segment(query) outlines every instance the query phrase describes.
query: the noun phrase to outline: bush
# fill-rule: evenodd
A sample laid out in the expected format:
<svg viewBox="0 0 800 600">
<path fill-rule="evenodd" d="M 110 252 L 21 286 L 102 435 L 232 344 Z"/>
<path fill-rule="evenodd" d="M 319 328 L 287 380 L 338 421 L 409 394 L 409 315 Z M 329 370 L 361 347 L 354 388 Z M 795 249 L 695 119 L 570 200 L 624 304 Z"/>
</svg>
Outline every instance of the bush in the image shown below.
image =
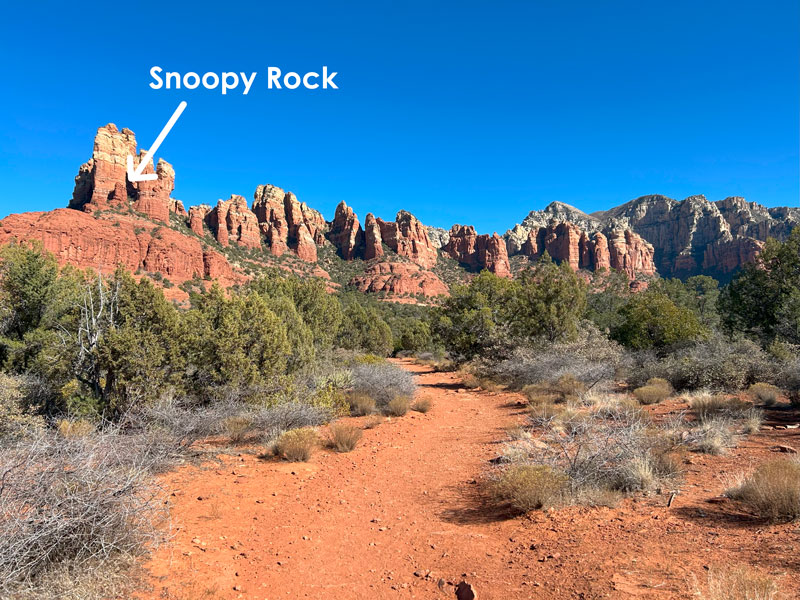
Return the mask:
<svg viewBox="0 0 800 600">
<path fill-rule="evenodd" d="M 617 367 L 622 360 L 622 351 L 619 345 L 609 340 L 592 325 L 584 322 L 579 332 L 577 340 L 573 342 L 516 348 L 510 357 L 488 368 L 490 375 L 500 382 L 508 385 L 513 389 L 521 389 L 525 386 L 545 381 L 557 380 L 563 376 L 569 376 L 590 388 L 613 378 Z"/>
<path fill-rule="evenodd" d="M 366 394 L 375 400 L 378 407 L 384 407 L 394 398 L 400 396 L 412 397 L 416 389 L 413 377 L 410 373 L 392 364 L 385 363 L 383 364 L 357 365 L 352 370 L 353 392 Z"/>
<path fill-rule="evenodd" d="M 280 456 L 291 462 L 304 462 L 308 461 L 319 442 L 318 433 L 312 428 L 306 427 L 286 431 L 278 437 L 274 444 L 274 452 L 276 456 Z"/>
<path fill-rule="evenodd" d="M 690 407 L 694 412 L 699 422 L 703 423 L 707 421 L 719 418 L 740 419 L 746 416 L 747 411 L 751 408 L 751 404 L 740 400 L 737 398 L 728 398 L 721 394 L 708 394 L 704 393 L 695 396 L 690 399 Z"/>
<path fill-rule="evenodd" d="M 633 393 L 636 398 L 641 404 L 646 405 L 655 404 L 660 402 L 669 397 L 671 390 L 670 386 L 658 385 L 648 384 L 648 385 L 634 389 Z"/>
<path fill-rule="evenodd" d="M 800 462 L 795 458 L 776 458 L 763 463 L 748 477 L 739 485 L 725 492 L 729 497 L 740 502 L 759 516 L 775 521 L 786 520 L 792 520 L 800 518 Z"/>
<path fill-rule="evenodd" d="M 126 437 L 113 432 L 75 437 L 65 437 L 43 433 L 0 450 L 0 472 L 4 473 L 0 487 L 0 597 L 35 597 L 42 583 L 52 572 L 60 570 L 76 576 L 101 580 L 117 561 L 146 553 L 161 541 L 160 527 L 166 516 L 161 490 L 152 482 L 150 458 L 141 452 L 141 447 L 129 444 Z"/>
<path fill-rule="evenodd" d="M 398 396 L 394 398 L 386 405 L 385 410 L 388 415 L 399 417 L 405 415 L 409 409 L 410 405 L 410 400 L 408 397 Z"/>
<path fill-rule="evenodd" d="M 223 428 L 226 434 L 230 439 L 232 443 L 237 444 L 243 443 L 246 439 L 248 435 L 252 430 L 253 424 L 252 420 L 248 416 L 242 415 L 237 415 L 226 418 L 223 422 Z"/>
<path fill-rule="evenodd" d="M 706 454 L 715 455 L 723 454 L 727 448 L 735 446 L 735 437 L 733 433 L 734 424 L 730 418 L 718 416 L 710 416 L 703 419 L 697 427 L 689 431 L 685 441 L 687 445 L 698 452 Z"/>
<path fill-rule="evenodd" d="M 475 374 L 464 371 L 460 371 L 459 374 L 460 379 L 463 386 L 470 389 L 474 389 L 479 388 L 481 383 L 479 378 Z"/>
<path fill-rule="evenodd" d="M 625 306 L 620 309 L 621 323 L 612 329 L 612 338 L 625 346 L 635 349 L 661 349 L 702 339 L 708 335 L 708 330 L 702 326 L 694 312 L 687 308 L 675 304 L 667 295 L 654 290 L 650 290 L 633 295 Z"/>
<path fill-rule="evenodd" d="M 354 426 L 341 423 L 334 423 L 329 427 L 330 441 L 330 445 L 338 452 L 349 452 L 353 450 L 361 438 L 363 434 L 361 430 Z"/>
<path fill-rule="evenodd" d="M 352 415 L 357 416 L 363 416 L 371 414 L 375 411 L 376 404 L 373 398 L 363 393 L 352 393 L 349 397 L 350 410 Z"/>
<path fill-rule="evenodd" d="M 576 402 L 587 391 L 585 386 L 579 381 L 569 374 L 564 374 L 557 381 L 543 382 L 535 384 L 527 385 L 522 389 L 522 393 L 528 398 L 529 403 L 534 404 L 545 402 Z"/>
<path fill-rule="evenodd" d="M 631 360 L 629 381 L 636 387 L 644 385 L 647 380 L 654 377 L 666 379 L 677 390 L 695 390 L 708 389 L 737 391 L 756 381 L 773 380 L 779 376 L 776 361 L 770 357 L 757 345 L 747 340 L 729 340 L 717 335 L 711 339 L 662 357 L 649 352 L 633 354 Z"/>
<path fill-rule="evenodd" d="M 567 475 L 548 466 L 542 465 L 516 464 L 508 467 L 495 479 L 491 481 L 489 487 L 490 491 L 496 502 L 508 504 L 516 510 L 524 513 L 533 510 L 549 507 L 558 503 L 566 492 L 568 479 Z"/>
<path fill-rule="evenodd" d="M 428 398 L 420 398 L 412 404 L 411 409 L 424 414 L 430 411 L 432 407 L 432 401 Z"/>
<path fill-rule="evenodd" d="M 767 406 L 771 406 L 775 404 L 781 391 L 776 386 L 766 383 L 759 382 L 751 385 L 748 389 L 748 393 L 757 401 Z"/>
</svg>

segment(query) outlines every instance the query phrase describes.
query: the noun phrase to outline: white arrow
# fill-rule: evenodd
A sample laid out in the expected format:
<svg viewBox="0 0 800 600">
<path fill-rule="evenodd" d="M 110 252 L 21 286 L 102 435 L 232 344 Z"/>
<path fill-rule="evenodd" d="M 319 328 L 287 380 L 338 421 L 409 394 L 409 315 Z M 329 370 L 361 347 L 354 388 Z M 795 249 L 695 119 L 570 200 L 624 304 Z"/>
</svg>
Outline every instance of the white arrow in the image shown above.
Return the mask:
<svg viewBox="0 0 800 600">
<path fill-rule="evenodd" d="M 186 102 L 182 101 L 147 152 L 135 170 L 133 167 L 133 156 L 127 155 L 127 176 L 129 181 L 133 182 L 157 180 L 158 173 L 142 174 L 147 165 L 153 158 L 153 156 L 180 116 L 187 106 Z"/>
</svg>

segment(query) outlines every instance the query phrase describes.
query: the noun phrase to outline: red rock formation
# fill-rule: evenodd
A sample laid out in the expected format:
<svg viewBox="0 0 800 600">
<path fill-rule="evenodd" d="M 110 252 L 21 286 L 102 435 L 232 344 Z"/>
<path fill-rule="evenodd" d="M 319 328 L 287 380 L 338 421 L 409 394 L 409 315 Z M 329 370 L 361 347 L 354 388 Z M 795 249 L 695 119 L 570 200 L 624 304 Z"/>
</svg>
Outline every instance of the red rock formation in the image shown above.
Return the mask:
<svg viewBox="0 0 800 600">
<path fill-rule="evenodd" d="M 184 217 L 188 217 L 188 214 L 186 210 L 182 201 L 174 199 L 170 199 L 169 210 L 179 216 Z"/>
<path fill-rule="evenodd" d="M 584 269 L 593 270 L 614 268 L 624 272 L 632 279 L 640 275 L 653 275 L 655 271 L 652 246 L 630 230 L 611 232 L 607 238 L 603 233 L 596 233 L 591 236 L 572 223 L 551 223 L 547 227 L 533 228 L 528 233 L 528 237 L 519 252 L 532 259 L 538 258 L 546 250 L 551 257 L 558 262 L 566 262 L 574 270 Z"/>
<path fill-rule="evenodd" d="M 306 224 L 304 223 L 300 223 L 297 228 L 297 241 L 296 252 L 298 257 L 308 262 L 317 262 L 317 246 Z"/>
<path fill-rule="evenodd" d="M 309 239 L 316 245 L 322 245 L 325 240 L 324 235 L 326 223 L 321 213 L 298 201 L 292 192 L 285 193 L 281 188 L 269 184 L 258 186 L 255 193 L 252 209 L 256 216 L 261 231 L 266 239 L 270 252 L 278 256 L 291 249 L 303 260 L 316 261 L 317 250 L 308 244 Z"/>
<path fill-rule="evenodd" d="M 413 262 L 425 268 L 431 268 L 436 262 L 439 253 L 430 240 L 426 229 L 419 220 L 407 211 L 398 211 L 395 222 L 386 222 L 381 219 L 376 219 L 379 229 L 382 241 L 399 255 L 409 258 Z"/>
<path fill-rule="evenodd" d="M 80 268 L 91 268 L 106 273 L 113 272 L 120 264 L 134 272 L 140 269 L 151 272 L 160 272 L 176 284 L 197 277 L 210 277 L 220 279 L 225 286 L 242 279 L 234 274 L 225 257 L 212 250 L 204 250 L 199 240 L 165 227 L 158 227 L 145 220 L 125 216 L 118 218 L 97 218 L 83 212 L 69 209 L 57 209 L 49 212 L 35 212 L 11 215 L 0 221 L 0 245 L 13 240 L 40 240 L 45 250 L 53 253 L 61 264 L 70 264 Z"/>
<path fill-rule="evenodd" d="M 260 231 L 256 216 L 249 208 L 245 198 L 238 195 L 231 195 L 230 199 L 218 201 L 217 206 L 206 215 L 206 222 L 219 243 L 225 248 L 232 242 L 250 248 L 259 248 L 261 244 Z"/>
<path fill-rule="evenodd" d="M 156 181 L 127 182 L 127 156 L 132 155 L 137 166 L 144 155 L 144 150 L 137 156 L 135 134 L 128 129 L 118 130 L 114 124 L 109 124 L 98 129 L 95 139 L 92 158 L 79 169 L 72 198 L 69 207 L 89 212 L 114 208 L 128 209 L 129 205 L 129 198 L 133 200 L 134 209 L 144 214 L 150 219 L 168 222 L 171 203 L 170 196 L 174 188 L 174 171 L 171 165 L 162 159 L 158 163 L 156 170 L 159 176 Z M 144 173 L 153 173 L 152 162 L 144 168 Z"/>
<path fill-rule="evenodd" d="M 119 130 L 113 123 L 99 128 L 95 137 L 92 158 L 80 168 L 75 180 L 75 186 L 72 199 L 69 206 L 87 212 L 109 209 L 113 206 L 128 208 L 127 181 L 127 155 L 136 156 L 136 143 L 134 133 L 128 129 Z"/>
<path fill-rule="evenodd" d="M 409 263 L 379 262 L 369 266 L 364 274 L 353 278 L 349 283 L 361 291 L 375 293 L 381 292 L 393 295 L 411 294 L 432 297 L 448 293 L 448 288 L 434 273 L 423 270 L 417 265 Z"/>
<path fill-rule="evenodd" d="M 477 235 L 473 226 L 454 225 L 449 232 L 450 239 L 443 248 L 451 257 L 473 269 L 486 269 L 495 274 L 502 277 L 511 277 L 509 260 L 505 241 L 495 233 L 491 237 L 487 234 Z"/>
<path fill-rule="evenodd" d="M 364 233 L 365 242 L 364 259 L 369 260 L 377 258 L 381 258 L 384 254 L 382 243 L 381 229 L 376 219 L 372 213 L 368 213 L 365 218 Z"/>
<path fill-rule="evenodd" d="M 208 213 L 212 210 L 210 206 L 206 204 L 202 204 L 200 205 L 192 206 L 189 210 L 189 225 L 191 230 L 196 234 L 200 236 L 205 236 L 204 223 Z"/>
<path fill-rule="evenodd" d="M 329 239 L 339 251 L 340 255 L 346 260 L 351 260 L 355 258 L 361 246 L 363 237 L 363 233 L 357 217 L 351 207 L 350 207 L 343 201 L 337 206 L 334 219 L 329 234 Z"/>
<path fill-rule="evenodd" d="M 134 209 L 139 212 L 145 214 L 148 218 L 168 223 L 171 203 L 170 196 L 174 188 L 175 173 L 171 165 L 162 159 L 159 159 L 156 169 L 158 177 L 155 181 L 141 181 L 133 185 L 137 188 L 137 197 L 134 203 Z M 153 173 L 152 161 L 144 168 L 144 173 Z M 143 158 L 144 150 L 139 155 L 139 161 Z"/>
</svg>

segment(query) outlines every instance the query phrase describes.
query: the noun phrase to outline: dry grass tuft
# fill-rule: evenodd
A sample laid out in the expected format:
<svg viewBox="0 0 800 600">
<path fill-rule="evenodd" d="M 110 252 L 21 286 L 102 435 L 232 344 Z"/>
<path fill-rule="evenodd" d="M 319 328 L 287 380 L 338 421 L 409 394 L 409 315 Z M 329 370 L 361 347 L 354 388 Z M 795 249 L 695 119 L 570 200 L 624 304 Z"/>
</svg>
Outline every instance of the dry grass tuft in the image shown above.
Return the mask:
<svg viewBox="0 0 800 600">
<path fill-rule="evenodd" d="M 464 371 L 459 371 L 458 375 L 459 375 L 462 385 L 467 388 L 471 389 L 475 389 L 481 387 L 481 380 L 477 376 L 472 373 Z"/>
<path fill-rule="evenodd" d="M 330 446 L 338 452 L 349 452 L 355 449 L 363 434 L 360 429 L 351 425 L 340 423 L 334 423 L 329 428 L 330 439 L 329 442 Z"/>
<path fill-rule="evenodd" d="M 646 405 L 655 404 L 660 402 L 669 397 L 672 393 L 672 387 L 667 380 L 659 378 L 651 378 L 646 385 L 634 390 L 633 393 L 636 398 L 641 404 Z"/>
<path fill-rule="evenodd" d="M 748 477 L 739 485 L 725 492 L 729 497 L 740 502 L 759 516 L 775 521 L 800 519 L 800 461 L 793 458 L 776 458 L 763 463 Z"/>
<path fill-rule="evenodd" d="M 695 581 L 695 596 L 703 600 L 775 600 L 779 599 L 778 587 L 774 579 L 747 567 L 736 567 L 738 568 L 719 570 L 714 568 L 708 571 L 706 586 L 701 586 Z"/>
<path fill-rule="evenodd" d="M 374 414 L 376 415 L 371 415 L 365 420 L 364 425 L 364 429 L 372 429 L 376 427 L 382 423 L 384 419 L 383 415 Z"/>
<path fill-rule="evenodd" d="M 397 417 L 404 416 L 409 410 L 411 402 L 408 397 L 398 396 L 390 401 L 386 406 L 386 414 Z"/>
<path fill-rule="evenodd" d="M 225 433 L 229 438 L 233 444 L 240 444 L 244 442 L 253 428 L 253 422 L 251 418 L 245 415 L 237 415 L 226 418 L 223 422 L 223 429 Z"/>
<path fill-rule="evenodd" d="M 495 479 L 489 483 L 489 490 L 496 502 L 510 504 L 516 511 L 525 512 L 548 507 L 558 503 L 566 492 L 568 481 L 567 475 L 545 465 L 514 464 L 507 468 Z"/>
<path fill-rule="evenodd" d="M 411 407 L 411 409 L 424 414 L 430 411 L 432 407 L 432 402 L 430 398 L 419 398 Z"/>
<path fill-rule="evenodd" d="M 748 393 L 754 400 L 759 402 L 766 406 L 772 406 L 777 402 L 780 392 L 779 388 L 773 385 L 759 382 L 751 385 L 748 390 Z"/>
<path fill-rule="evenodd" d="M 305 427 L 303 428 L 294 429 L 284 432 L 275 442 L 273 448 L 274 455 L 284 458 L 291 462 L 304 462 L 309 460 L 314 450 L 319 445 L 319 439 L 316 429 Z"/>
<path fill-rule="evenodd" d="M 731 418 L 736 419 L 741 418 L 753 406 L 748 402 L 743 401 L 737 398 L 728 398 L 722 394 L 710 394 L 705 393 L 696 395 L 690 399 L 690 406 L 697 418 L 701 423 L 720 418 Z"/>
<path fill-rule="evenodd" d="M 364 393 L 353 392 L 349 397 L 348 400 L 350 407 L 351 414 L 355 416 L 363 416 L 372 414 L 375 410 L 376 406 L 375 400 L 370 396 Z"/>
</svg>

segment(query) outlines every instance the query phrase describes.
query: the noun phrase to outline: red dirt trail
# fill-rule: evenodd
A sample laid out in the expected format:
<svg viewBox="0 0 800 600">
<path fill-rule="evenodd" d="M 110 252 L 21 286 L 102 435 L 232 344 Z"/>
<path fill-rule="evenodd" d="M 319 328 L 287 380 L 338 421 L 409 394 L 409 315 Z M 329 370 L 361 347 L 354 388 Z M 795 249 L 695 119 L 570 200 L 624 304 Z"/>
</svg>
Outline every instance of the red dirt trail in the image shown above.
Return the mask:
<svg viewBox="0 0 800 600">
<path fill-rule="evenodd" d="M 347 455 L 320 449 L 307 464 L 263 460 L 252 454 L 219 457 L 222 462 L 182 467 L 161 479 L 170 496 L 174 538 L 146 563 L 152 589 L 141 598 L 226 599 L 331 598 L 335 599 L 454 598 L 453 585 L 464 579 L 473 585 L 481 600 L 596 598 L 691 598 L 693 577 L 704 580 L 707 567 L 746 564 L 777 577 L 783 590 L 800 590 L 800 530 L 797 524 L 768 525 L 740 512 L 730 502 L 708 503 L 723 492 L 730 476 L 773 454 L 768 449 L 778 443 L 800 447 L 799 430 L 769 431 L 754 435 L 723 457 L 692 455 L 672 507 L 666 507 L 671 490 L 652 496 L 627 499 L 615 508 L 571 507 L 516 517 L 490 507 L 482 497 L 479 484 L 509 427 L 524 420 L 517 394 L 463 390 L 453 373 L 438 373 L 404 360 L 397 363 L 417 375 L 418 398 L 431 398 L 434 407 L 426 414 L 411 412 L 367 430 L 357 448 Z M 357 425 L 365 419 L 347 419 Z"/>
</svg>

